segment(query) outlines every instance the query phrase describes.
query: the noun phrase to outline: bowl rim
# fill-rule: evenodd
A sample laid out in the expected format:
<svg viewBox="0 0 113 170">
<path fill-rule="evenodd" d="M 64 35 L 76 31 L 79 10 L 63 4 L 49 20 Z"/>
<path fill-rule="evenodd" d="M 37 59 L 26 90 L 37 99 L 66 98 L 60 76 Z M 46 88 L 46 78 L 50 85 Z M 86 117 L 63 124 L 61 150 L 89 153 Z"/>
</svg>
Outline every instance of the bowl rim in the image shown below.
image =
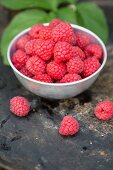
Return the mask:
<svg viewBox="0 0 113 170">
<path fill-rule="evenodd" d="M 16 69 L 11 60 L 10 52 L 13 45 L 19 37 L 20 37 L 28 32 L 31 28 L 31 27 L 28 28 L 22 31 L 15 36 L 10 43 L 8 47 L 7 54 L 8 61 L 10 65 L 14 71 L 15 72 L 21 76 L 21 77 L 26 79 L 35 83 L 50 86 L 48 85 L 53 86 L 69 86 L 81 83 L 88 80 L 92 78 L 102 70 L 106 62 L 107 58 L 107 51 L 105 46 L 102 40 L 93 32 L 88 29 L 78 25 L 72 24 L 71 25 L 72 27 L 76 29 L 78 29 L 87 33 L 93 36 L 100 44 L 103 49 L 103 61 L 100 67 L 96 72 L 89 76 L 85 78 L 78 81 L 76 81 L 68 83 L 49 83 L 43 82 L 36 80 L 35 80 L 24 75 L 19 71 Z M 43 25 L 47 26 L 50 23 L 43 23 Z"/>
</svg>

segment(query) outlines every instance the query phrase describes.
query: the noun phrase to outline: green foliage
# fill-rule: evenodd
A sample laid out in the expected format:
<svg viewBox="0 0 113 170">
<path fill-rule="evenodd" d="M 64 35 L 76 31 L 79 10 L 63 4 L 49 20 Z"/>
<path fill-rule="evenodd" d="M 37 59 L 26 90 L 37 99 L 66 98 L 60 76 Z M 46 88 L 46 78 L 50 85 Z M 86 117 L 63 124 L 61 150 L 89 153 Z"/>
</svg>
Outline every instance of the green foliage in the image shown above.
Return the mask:
<svg viewBox="0 0 113 170">
<path fill-rule="evenodd" d="M 106 19 L 103 12 L 102 11 L 95 3 L 81 3 L 77 5 L 77 8 L 78 18 L 81 22 L 80 25 L 85 27 L 91 30 L 97 34 L 104 42 L 106 42 L 108 38 L 108 28 L 107 24 Z"/>
<path fill-rule="evenodd" d="M 5 30 L 1 39 L 1 51 L 3 58 L 4 63 L 8 65 L 7 58 L 7 49 L 9 44 L 13 37 L 26 28 L 27 28 L 37 23 L 44 23 L 49 22 L 54 18 L 59 18 L 65 21 L 69 21 L 71 23 L 80 25 L 85 27 L 91 30 L 97 34 L 105 42 L 107 41 L 108 37 L 108 28 L 107 24 L 106 19 L 102 10 L 94 3 L 77 3 L 77 0 L 0 0 L 0 4 L 5 7 L 9 8 L 11 10 L 21 10 L 12 20 Z M 63 7 L 61 7 L 61 4 L 63 4 Z"/>
</svg>

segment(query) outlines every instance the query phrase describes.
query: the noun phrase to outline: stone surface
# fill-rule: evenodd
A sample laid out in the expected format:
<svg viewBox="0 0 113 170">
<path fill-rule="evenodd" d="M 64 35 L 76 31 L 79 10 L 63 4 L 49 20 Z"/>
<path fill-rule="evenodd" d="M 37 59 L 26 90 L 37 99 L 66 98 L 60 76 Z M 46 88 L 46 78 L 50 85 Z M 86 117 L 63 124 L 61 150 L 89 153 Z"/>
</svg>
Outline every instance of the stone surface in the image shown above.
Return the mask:
<svg viewBox="0 0 113 170">
<path fill-rule="evenodd" d="M 112 162 L 113 158 L 113 118 L 109 121 L 105 122 L 97 120 L 94 115 L 93 110 L 96 104 L 100 101 L 107 99 L 113 101 L 113 73 L 112 69 L 113 63 L 113 39 L 111 35 L 110 37 L 110 42 L 107 47 L 108 51 L 108 60 L 106 65 L 103 71 L 97 80 L 90 89 L 80 95 L 76 97 L 65 100 L 49 100 L 41 98 L 32 94 L 24 89 L 18 81 L 9 67 L 5 66 L 0 61 L 0 74 L 1 72 L 0 81 L 0 166 L 1 166 L 8 170 L 76 170 L 113 170 L 113 164 Z M 21 95 L 27 97 L 31 103 L 32 109 L 30 115 L 24 118 L 20 118 L 13 115 L 9 110 L 9 101 L 11 97 L 16 95 Z M 58 128 L 63 116 L 69 114 L 67 115 L 72 115 L 77 118 L 80 124 L 80 130 L 78 134 L 72 137 L 63 137 L 58 134 Z M 111 26 L 113 25 L 112 20 L 113 12 L 110 10 L 110 18 L 108 22 L 110 26 L 110 34 L 113 35 Z M 106 14 L 108 15 L 109 12 L 107 10 Z M 4 20 L 4 27 L 6 23 Z"/>
</svg>

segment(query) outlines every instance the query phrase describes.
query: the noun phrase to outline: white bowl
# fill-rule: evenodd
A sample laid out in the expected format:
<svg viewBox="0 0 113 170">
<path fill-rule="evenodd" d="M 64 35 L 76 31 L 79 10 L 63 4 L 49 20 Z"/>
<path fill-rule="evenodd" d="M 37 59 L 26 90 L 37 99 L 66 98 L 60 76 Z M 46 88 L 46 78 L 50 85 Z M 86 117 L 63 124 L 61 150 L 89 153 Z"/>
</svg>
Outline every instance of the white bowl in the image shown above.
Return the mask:
<svg viewBox="0 0 113 170">
<path fill-rule="evenodd" d="M 88 77 L 79 81 L 70 83 L 61 83 L 63 84 L 57 83 L 49 83 L 41 82 L 36 80 L 30 79 L 32 78 L 27 77 L 18 71 L 14 66 L 11 60 L 11 57 L 16 47 L 15 45 L 18 39 L 25 34 L 31 29 L 29 28 L 27 29 L 18 34 L 11 42 L 8 48 L 7 54 L 9 63 L 13 70 L 16 76 L 23 86 L 30 91 L 35 94 L 42 97 L 47 98 L 59 99 L 63 99 L 75 96 L 81 93 L 87 89 L 92 85 L 99 75 L 105 64 L 107 59 L 107 53 L 106 48 L 104 44 L 100 38 L 94 33 L 87 29 L 80 26 L 74 25 L 72 23 L 72 27 L 76 29 L 78 29 L 87 33 L 94 37 L 99 42 L 103 49 L 103 60 L 102 64 L 98 70 L 95 73 Z M 49 24 L 45 24 L 43 25 L 47 25 Z"/>
</svg>

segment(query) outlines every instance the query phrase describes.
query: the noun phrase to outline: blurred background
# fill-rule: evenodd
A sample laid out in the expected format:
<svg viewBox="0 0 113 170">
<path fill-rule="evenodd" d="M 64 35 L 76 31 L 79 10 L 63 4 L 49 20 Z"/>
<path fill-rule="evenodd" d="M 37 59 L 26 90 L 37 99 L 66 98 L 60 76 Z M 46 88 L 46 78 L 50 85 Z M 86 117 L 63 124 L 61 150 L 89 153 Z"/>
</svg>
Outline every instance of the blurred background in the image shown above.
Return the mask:
<svg viewBox="0 0 113 170">
<path fill-rule="evenodd" d="M 41 23 L 48 22 L 54 18 L 60 18 L 65 21 L 69 21 L 69 22 L 83 26 L 91 30 L 97 34 L 104 42 L 106 45 L 108 50 L 113 54 L 113 0 L 51 0 L 24 0 L 26 1 L 20 0 L 0 0 L 0 50 L 0 54 L 2 58 L 4 64 L 8 65 L 6 53 L 7 52 L 7 48 L 11 40 L 17 33 L 30 26 L 37 23 Z M 0 146 L 0 151 L 2 147 L 3 146 Z"/>
</svg>

